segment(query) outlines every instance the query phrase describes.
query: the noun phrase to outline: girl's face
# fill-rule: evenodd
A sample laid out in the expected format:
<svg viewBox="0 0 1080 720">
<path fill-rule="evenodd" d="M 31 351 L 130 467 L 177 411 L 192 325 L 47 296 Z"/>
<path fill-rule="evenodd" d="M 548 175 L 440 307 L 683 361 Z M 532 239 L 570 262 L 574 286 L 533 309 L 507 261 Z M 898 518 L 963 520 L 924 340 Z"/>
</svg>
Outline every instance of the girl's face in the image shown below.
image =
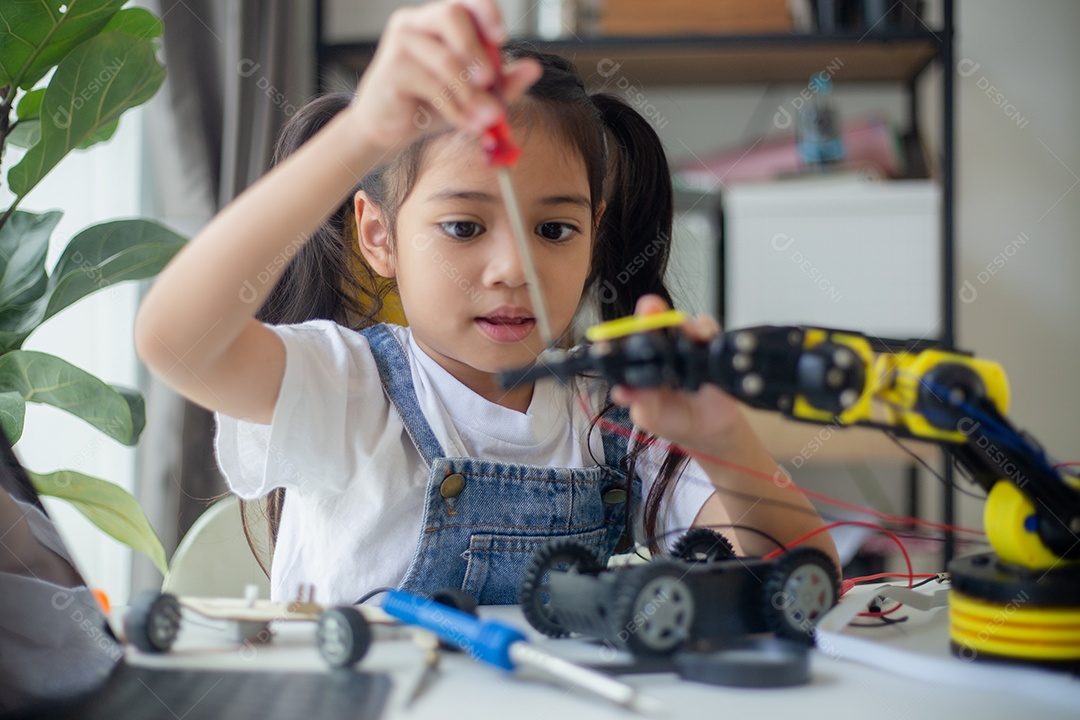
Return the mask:
<svg viewBox="0 0 1080 720">
<path fill-rule="evenodd" d="M 493 385 L 492 372 L 533 362 L 543 348 L 524 273 L 495 173 L 476 140 L 453 134 L 429 144 L 416 183 L 399 210 L 394 241 L 389 254 L 405 313 L 419 346 L 464 384 L 494 401 L 513 406 Z M 516 126 L 514 136 L 523 142 L 521 157 L 511 173 L 552 327 L 558 338 L 570 327 L 589 273 L 594 221 L 585 164 L 575 149 L 535 123 L 531 132 Z"/>
</svg>

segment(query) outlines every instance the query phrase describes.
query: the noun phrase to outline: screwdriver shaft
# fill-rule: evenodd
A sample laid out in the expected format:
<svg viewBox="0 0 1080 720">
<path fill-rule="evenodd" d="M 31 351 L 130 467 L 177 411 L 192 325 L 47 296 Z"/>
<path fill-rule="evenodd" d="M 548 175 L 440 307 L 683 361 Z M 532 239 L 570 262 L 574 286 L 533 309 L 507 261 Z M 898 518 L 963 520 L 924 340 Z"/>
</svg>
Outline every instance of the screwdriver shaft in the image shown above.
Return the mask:
<svg viewBox="0 0 1080 720">
<path fill-rule="evenodd" d="M 515 241 L 524 270 L 529 297 L 536 317 L 538 329 L 545 349 L 553 344 L 554 338 L 543 295 L 529 243 L 528 236 L 522 217 L 508 167 L 503 166 L 498 168 L 497 173 L 501 192 Z"/>
<path fill-rule="evenodd" d="M 647 714 L 658 714 L 662 709 L 662 705 L 656 699 L 641 693 L 634 687 L 605 674 L 586 668 L 550 654 L 525 642 L 514 642 L 509 649 L 509 656 L 515 665 L 532 667 L 572 687 L 579 687 L 628 709 Z"/>
</svg>

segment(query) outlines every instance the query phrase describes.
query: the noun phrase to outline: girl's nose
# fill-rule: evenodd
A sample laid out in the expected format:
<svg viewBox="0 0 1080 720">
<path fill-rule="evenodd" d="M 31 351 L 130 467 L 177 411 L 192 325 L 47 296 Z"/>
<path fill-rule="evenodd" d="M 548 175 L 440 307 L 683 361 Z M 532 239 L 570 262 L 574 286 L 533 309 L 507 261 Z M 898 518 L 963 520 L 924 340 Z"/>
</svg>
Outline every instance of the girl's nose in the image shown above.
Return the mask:
<svg viewBox="0 0 1080 720">
<path fill-rule="evenodd" d="M 490 238 L 489 251 L 484 278 L 485 284 L 489 286 L 503 285 L 512 289 L 526 285 L 526 276 L 524 265 L 510 229 L 506 227 L 492 233 Z"/>
</svg>

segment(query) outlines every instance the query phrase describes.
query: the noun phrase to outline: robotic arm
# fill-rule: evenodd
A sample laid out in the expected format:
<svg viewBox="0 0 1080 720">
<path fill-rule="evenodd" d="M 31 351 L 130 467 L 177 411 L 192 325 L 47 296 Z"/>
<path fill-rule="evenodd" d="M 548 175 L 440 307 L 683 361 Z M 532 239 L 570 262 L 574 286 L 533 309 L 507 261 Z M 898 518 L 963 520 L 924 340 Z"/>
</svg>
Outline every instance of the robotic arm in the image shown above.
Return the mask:
<svg viewBox="0 0 1080 720">
<path fill-rule="evenodd" d="M 797 420 L 823 424 L 874 426 L 902 437 L 936 442 L 949 451 L 974 482 L 988 491 L 983 523 L 995 554 L 962 558 L 950 567 L 955 595 L 964 587 L 961 615 L 975 615 L 967 630 L 957 630 L 956 606 L 953 610 L 953 649 L 1026 660 L 1080 665 L 1080 493 L 1080 478 L 1053 466 L 1040 447 L 1006 420 L 1009 395 L 1006 377 L 999 364 L 921 342 L 872 339 L 858 332 L 802 326 L 762 326 L 729 331 L 704 344 L 689 339 L 676 329 L 686 317 L 673 311 L 652 316 L 624 318 L 589 328 L 586 344 L 569 351 L 549 350 L 536 365 L 503 372 L 499 380 L 506 386 L 550 376 L 596 374 L 610 383 L 639 387 L 666 386 L 694 391 L 705 383 L 714 384 L 751 407 L 775 411 Z M 1025 623 L 1045 625 L 1049 620 L 1055 629 L 1053 647 L 1021 637 Z M 1028 598 L 1018 624 L 1006 629 L 994 619 L 1019 596 Z M 983 643 L 981 623 L 997 629 Z"/>
</svg>

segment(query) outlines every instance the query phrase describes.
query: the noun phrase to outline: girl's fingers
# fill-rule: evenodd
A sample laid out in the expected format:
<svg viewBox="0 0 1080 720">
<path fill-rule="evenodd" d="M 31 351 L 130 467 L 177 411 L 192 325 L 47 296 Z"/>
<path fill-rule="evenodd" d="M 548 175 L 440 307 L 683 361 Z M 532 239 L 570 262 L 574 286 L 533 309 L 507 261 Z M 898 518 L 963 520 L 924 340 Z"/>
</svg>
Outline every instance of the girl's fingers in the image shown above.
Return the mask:
<svg viewBox="0 0 1080 720">
<path fill-rule="evenodd" d="M 506 35 L 504 20 L 496 0 L 458 0 L 459 4 L 469 10 L 486 38 L 498 47 L 504 42 Z"/>
<path fill-rule="evenodd" d="M 407 38 L 411 56 L 431 74 L 444 81 L 444 87 L 433 98 L 418 98 L 436 108 L 450 107 L 444 114 L 451 123 L 465 126 L 477 133 L 484 131 L 504 115 L 506 104 L 520 97 L 529 86 L 539 79 L 543 69 L 535 60 L 524 59 L 503 67 L 494 68 L 487 46 L 488 41 L 498 47 L 504 33 L 497 5 L 487 0 L 453 0 L 404 11 L 396 18 L 396 30 Z M 496 80 L 496 73 L 500 74 L 500 98 L 490 92 Z M 461 122 L 460 117 L 468 117 L 470 122 Z"/>
<path fill-rule="evenodd" d="M 523 58 L 506 65 L 503 69 L 503 85 L 502 89 L 504 101 L 508 104 L 515 101 L 524 95 L 525 91 L 540 79 L 543 71 L 542 66 L 535 60 L 531 58 Z"/>
<path fill-rule="evenodd" d="M 503 111 L 497 100 L 488 93 L 471 86 L 468 81 L 468 67 L 445 45 L 432 37 L 411 31 L 406 39 L 409 55 L 437 84 L 433 95 L 417 98 L 433 106 L 453 125 L 465 125 L 476 132 L 481 131 L 493 122 Z"/>
<path fill-rule="evenodd" d="M 710 340 L 718 335 L 720 331 L 720 325 L 712 316 L 706 315 L 698 315 L 698 316 L 688 319 L 684 326 L 684 330 L 689 337 L 695 340 L 702 341 L 706 341 Z"/>
<path fill-rule="evenodd" d="M 667 311 L 671 308 L 662 298 L 657 295 L 649 294 L 639 298 L 635 306 L 635 315 L 641 316 L 655 314 Z"/>
<path fill-rule="evenodd" d="M 472 71 L 462 76 L 461 82 L 470 84 L 478 88 L 488 88 L 495 82 L 497 69 L 493 66 L 487 47 L 488 38 L 492 37 L 485 27 L 490 21 L 482 25 L 477 11 L 463 0 L 455 0 L 451 2 L 432 3 L 405 12 L 401 24 L 402 28 L 425 34 L 443 43 L 463 67 L 468 67 Z M 497 48 L 500 40 L 491 40 Z"/>
</svg>

